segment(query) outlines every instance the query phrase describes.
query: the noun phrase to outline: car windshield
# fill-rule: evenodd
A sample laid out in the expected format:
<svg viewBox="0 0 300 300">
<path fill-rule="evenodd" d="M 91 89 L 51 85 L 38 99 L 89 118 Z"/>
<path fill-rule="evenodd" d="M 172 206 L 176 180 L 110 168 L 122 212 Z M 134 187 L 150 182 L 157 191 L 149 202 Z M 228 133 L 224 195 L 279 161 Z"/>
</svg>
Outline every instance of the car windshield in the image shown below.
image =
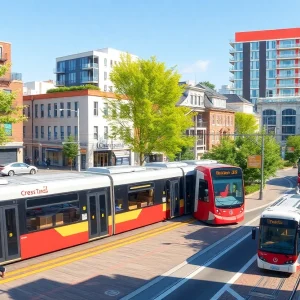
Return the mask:
<svg viewBox="0 0 300 300">
<path fill-rule="evenodd" d="M 219 208 L 231 208 L 240 207 L 244 202 L 243 182 L 241 177 L 227 177 L 225 178 L 213 178 L 212 183 L 213 181 L 213 186 L 215 198 L 215 206 Z"/>
<path fill-rule="evenodd" d="M 259 248 L 260 250 L 274 253 L 287 254 L 291 255 L 295 253 L 296 228 L 279 227 L 271 226 L 261 226 L 260 235 L 260 243 Z"/>
</svg>

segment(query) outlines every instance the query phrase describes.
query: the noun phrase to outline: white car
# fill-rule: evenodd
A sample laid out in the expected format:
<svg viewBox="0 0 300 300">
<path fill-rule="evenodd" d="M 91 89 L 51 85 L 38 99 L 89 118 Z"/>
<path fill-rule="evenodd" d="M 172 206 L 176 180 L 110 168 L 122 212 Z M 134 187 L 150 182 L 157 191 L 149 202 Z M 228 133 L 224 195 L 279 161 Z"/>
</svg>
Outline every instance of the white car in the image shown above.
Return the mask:
<svg viewBox="0 0 300 300">
<path fill-rule="evenodd" d="M 15 162 L 14 163 L 2 164 L 0 164 L 0 174 L 3 175 L 13 176 L 19 174 L 36 174 L 38 170 L 35 166 L 29 165 L 25 163 L 21 163 Z"/>
</svg>

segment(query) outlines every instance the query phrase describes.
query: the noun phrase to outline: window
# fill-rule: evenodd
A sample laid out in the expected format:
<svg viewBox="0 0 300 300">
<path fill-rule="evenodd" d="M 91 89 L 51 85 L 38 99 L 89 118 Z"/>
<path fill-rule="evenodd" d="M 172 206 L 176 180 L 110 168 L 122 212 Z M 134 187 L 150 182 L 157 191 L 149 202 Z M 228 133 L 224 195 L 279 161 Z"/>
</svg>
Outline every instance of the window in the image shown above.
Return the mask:
<svg viewBox="0 0 300 300">
<path fill-rule="evenodd" d="M 250 64 L 250 69 L 259 69 L 259 61 L 251 61 Z"/>
<path fill-rule="evenodd" d="M 104 90 L 106 93 L 107 89 L 107 85 L 104 85 Z"/>
<path fill-rule="evenodd" d="M 267 78 L 275 78 L 276 74 L 275 70 L 267 70 Z"/>
<path fill-rule="evenodd" d="M 31 116 L 31 107 L 32 106 L 28 105 L 27 110 L 27 117 L 30 118 Z"/>
<path fill-rule="evenodd" d="M 259 80 L 251 80 L 250 83 L 250 88 L 259 88 Z"/>
<path fill-rule="evenodd" d="M 38 139 L 38 126 L 35 126 L 35 139 Z"/>
<path fill-rule="evenodd" d="M 108 126 L 104 126 L 104 139 L 107 140 L 108 138 Z"/>
<path fill-rule="evenodd" d="M 237 43 L 233 46 L 236 46 L 234 47 L 236 51 L 243 51 L 243 43 Z"/>
<path fill-rule="evenodd" d="M 54 103 L 54 117 L 57 117 L 58 116 L 57 111 L 58 110 L 57 103 Z"/>
<path fill-rule="evenodd" d="M 70 137 L 71 135 L 71 126 L 67 126 L 67 136 Z"/>
<path fill-rule="evenodd" d="M 35 118 L 38 118 L 38 104 L 35 104 Z"/>
<path fill-rule="evenodd" d="M 251 42 L 250 45 L 250 49 L 253 50 L 259 50 L 259 42 Z"/>
<path fill-rule="evenodd" d="M 251 60 L 258 60 L 259 58 L 259 51 L 251 51 L 251 57 L 250 55 Z"/>
<path fill-rule="evenodd" d="M 113 60 L 110 60 L 110 67 L 113 67 Z"/>
<path fill-rule="evenodd" d="M 105 103 L 104 103 L 103 107 L 104 105 L 103 112 L 106 117 L 108 114 L 108 105 L 109 104 Z"/>
<path fill-rule="evenodd" d="M 154 188 L 145 190 L 146 189 L 140 190 L 139 191 L 138 186 L 133 186 L 129 188 L 128 201 L 128 209 L 131 210 L 145 207 L 153 205 L 154 199 Z M 148 185 L 151 186 L 151 184 Z"/>
<path fill-rule="evenodd" d="M 78 138 L 78 126 L 74 126 L 74 135 L 77 140 Z"/>
<path fill-rule="evenodd" d="M 208 184 L 206 180 L 200 179 L 199 180 L 199 184 L 198 195 L 198 199 L 201 201 L 205 202 L 209 202 L 209 201 Z"/>
<path fill-rule="evenodd" d="M 268 49 L 276 49 L 276 41 L 267 41 L 266 44 L 267 44 L 266 47 Z"/>
<path fill-rule="evenodd" d="M 267 81 L 267 88 L 272 88 L 276 87 L 276 80 L 274 79 L 270 79 L 268 80 Z"/>
<path fill-rule="evenodd" d="M 274 60 L 267 60 L 267 64 L 266 68 L 269 69 L 275 69 L 276 67 L 276 61 Z"/>
<path fill-rule="evenodd" d="M 48 126 L 48 140 L 51 140 L 51 134 L 52 136 L 51 130 L 51 126 Z"/>
<path fill-rule="evenodd" d="M 48 107 L 48 118 L 51 118 L 51 105 L 49 102 Z"/>
<path fill-rule="evenodd" d="M 98 140 L 98 126 L 94 126 L 94 139 L 97 140 Z"/>
<path fill-rule="evenodd" d="M 26 136 L 26 126 L 23 126 L 23 138 L 27 137 Z"/>
<path fill-rule="evenodd" d="M 65 72 L 65 61 L 62 61 L 57 63 L 57 68 L 59 72 Z"/>
<path fill-rule="evenodd" d="M 250 73 L 250 79 L 258 79 L 259 77 L 259 70 L 251 70 Z"/>
<path fill-rule="evenodd" d="M 194 102 L 194 96 L 192 94 L 190 98 L 191 98 L 191 103 L 193 106 Z"/>
<path fill-rule="evenodd" d="M 113 87 L 111 86 L 109 86 L 109 92 L 113 92 Z"/>
<path fill-rule="evenodd" d="M 79 107 L 78 102 L 76 102 L 74 103 L 75 117 L 79 116 L 78 115 L 78 111 Z"/>
<path fill-rule="evenodd" d="M 104 72 L 104 80 L 107 80 L 107 72 Z"/>
<path fill-rule="evenodd" d="M 215 115 L 213 113 L 212 118 L 212 125 L 215 125 Z"/>
<path fill-rule="evenodd" d="M 76 68 L 76 60 L 74 59 L 70 60 L 69 61 L 69 71 L 75 70 Z"/>
<path fill-rule="evenodd" d="M 295 135 L 296 129 L 296 110 L 292 109 L 286 109 L 282 111 L 282 140 L 286 140 L 287 139 L 289 135 Z"/>
<path fill-rule="evenodd" d="M 54 126 L 54 140 L 57 140 L 58 136 L 58 131 L 57 126 Z"/>
<path fill-rule="evenodd" d="M 26 219 L 27 229 L 29 232 L 53 227 L 78 222 L 80 219 L 80 209 L 78 197 L 78 193 L 72 193 L 70 194 L 58 195 L 46 197 L 39 197 L 31 200 L 27 200 Z"/>
<path fill-rule="evenodd" d="M 107 58 L 104 58 L 104 65 L 106 68 L 107 64 Z"/>
<path fill-rule="evenodd" d="M 76 81 L 76 73 L 74 72 L 70 73 L 69 74 L 69 83 L 75 83 Z"/>
<path fill-rule="evenodd" d="M 64 117 L 64 103 L 60 103 L 60 117 Z"/>
<path fill-rule="evenodd" d="M 41 139 L 44 139 L 44 126 L 41 126 Z"/>
<path fill-rule="evenodd" d="M 274 132 L 276 128 L 276 112 L 275 110 L 267 109 L 263 111 L 263 125 L 268 133 L 270 132 Z"/>
<path fill-rule="evenodd" d="M 67 102 L 67 117 L 71 117 L 71 102 Z"/>
<path fill-rule="evenodd" d="M 44 104 L 41 104 L 40 106 L 40 110 L 41 118 L 44 118 Z"/>
<path fill-rule="evenodd" d="M 98 116 L 98 102 L 94 102 L 94 116 Z"/>
<path fill-rule="evenodd" d="M 64 126 L 60 126 L 60 134 L 61 140 L 64 140 Z"/>
</svg>

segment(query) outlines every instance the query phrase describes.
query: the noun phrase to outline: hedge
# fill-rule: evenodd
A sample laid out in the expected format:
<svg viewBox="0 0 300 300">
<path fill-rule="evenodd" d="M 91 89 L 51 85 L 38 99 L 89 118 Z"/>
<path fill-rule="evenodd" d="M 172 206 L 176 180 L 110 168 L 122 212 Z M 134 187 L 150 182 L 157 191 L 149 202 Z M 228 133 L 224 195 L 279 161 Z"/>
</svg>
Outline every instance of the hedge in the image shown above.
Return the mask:
<svg viewBox="0 0 300 300">
<path fill-rule="evenodd" d="M 245 195 L 247 195 L 255 192 L 260 190 L 260 184 L 252 184 L 254 185 L 245 186 Z"/>
<path fill-rule="evenodd" d="M 96 86 L 89 84 L 88 85 L 76 86 L 66 87 L 62 87 L 51 89 L 48 90 L 47 93 L 51 93 L 64 92 L 69 91 L 86 90 L 100 90 L 100 88 Z"/>
</svg>

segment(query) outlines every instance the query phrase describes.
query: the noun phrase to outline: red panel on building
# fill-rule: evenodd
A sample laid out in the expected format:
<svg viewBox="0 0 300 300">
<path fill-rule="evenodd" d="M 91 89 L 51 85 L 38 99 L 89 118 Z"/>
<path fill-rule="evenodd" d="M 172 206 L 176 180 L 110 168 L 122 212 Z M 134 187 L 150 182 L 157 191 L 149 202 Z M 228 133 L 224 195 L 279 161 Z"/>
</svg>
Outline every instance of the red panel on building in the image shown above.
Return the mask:
<svg viewBox="0 0 300 300">
<path fill-rule="evenodd" d="M 299 38 L 300 36 L 300 28 L 289 28 L 291 29 L 287 29 L 265 30 L 258 31 L 240 32 L 236 32 L 235 35 L 235 42 L 245 42 L 256 41 L 271 40 L 295 38 Z"/>
</svg>

